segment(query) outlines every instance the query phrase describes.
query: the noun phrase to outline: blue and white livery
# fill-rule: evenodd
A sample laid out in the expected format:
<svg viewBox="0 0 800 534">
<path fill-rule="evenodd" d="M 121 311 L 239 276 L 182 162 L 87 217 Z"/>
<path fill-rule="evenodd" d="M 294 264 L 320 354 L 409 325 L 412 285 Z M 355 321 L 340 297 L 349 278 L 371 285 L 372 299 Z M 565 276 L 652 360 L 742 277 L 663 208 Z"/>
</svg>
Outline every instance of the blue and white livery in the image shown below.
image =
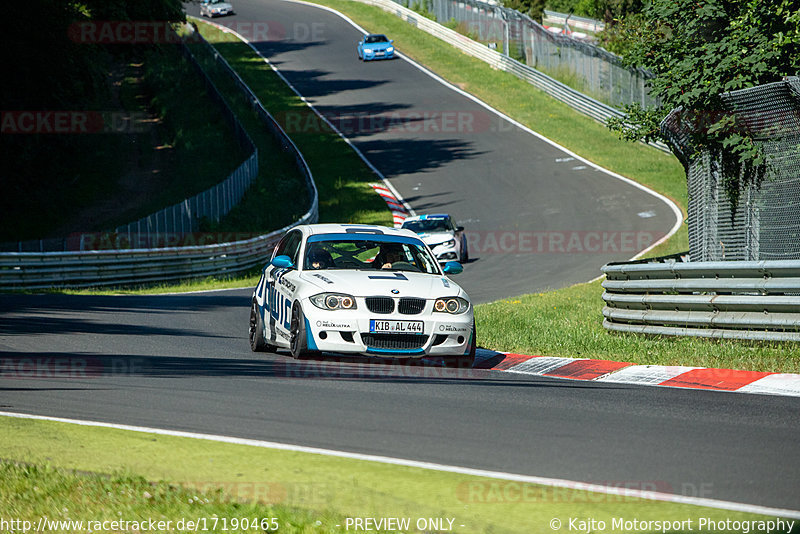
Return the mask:
<svg viewBox="0 0 800 534">
<path fill-rule="evenodd" d="M 395 50 L 393 44 L 393 40 L 389 40 L 385 35 L 379 34 L 368 34 L 363 36 L 357 45 L 357 57 L 363 61 L 368 61 L 380 59 L 393 59 Z"/>
<path fill-rule="evenodd" d="M 401 228 L 413 231 L 429 246 L 439 262 L 444 263 L 448 261 L 458 261 L 465 264 L 469 259 L 468 245 L 463 226 L 456 226 L 449 214 L 429 214 L 405 218 Z"/>
<path fill-rule="evenodd" d="M 466 292 L 447 276 L 462 272 L 460 263 L 450 262 L 442 267 L 422 240 L 411 231 L 370 225 L 319 224 L 298 226 L 288 232 L 277 245 L 253 293 L 249 329 L 250 346 L 253 351 L 288 349 L 296 359 L 325 352 L 366 354 L 378 357 L 400 358 L 443 357 L 446 365 L 470 367 L 474 361 L 476 344 L 473 308 Z"/>
</svg>

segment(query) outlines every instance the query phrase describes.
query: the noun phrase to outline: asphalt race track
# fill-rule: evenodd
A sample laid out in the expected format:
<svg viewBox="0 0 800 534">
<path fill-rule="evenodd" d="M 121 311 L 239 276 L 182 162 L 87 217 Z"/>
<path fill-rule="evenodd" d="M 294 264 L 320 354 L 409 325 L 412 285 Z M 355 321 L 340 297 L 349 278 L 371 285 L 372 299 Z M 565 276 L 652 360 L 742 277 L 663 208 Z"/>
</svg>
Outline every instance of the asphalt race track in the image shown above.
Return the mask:
<svg viewBox="0 0 800 534">
<path fill-rule="evenodd" d="M 418 214 L 448 212 L 476 236 L 470 262 L 458 280 L 477 303 L 571 285 L 598 277 L 605 262 L 626 260 L 669 231 L 677 220 L 667 204 L 650 194 L 595 169 L 509 123 L 454 90 L 449 89 L 403 59 L 362 63 L 357 59 L 356 44 L 361 34 L 342 18 L 322 9 L 276 0 L 236 0 L 236 15 L 213 20 L 245 35 L 320 112 L 331 118 L 392 184 Z M 288 122 L 287 129 L 302 128 L 308 123 L 301 117 Z M 581 245 L 569 247 L 570 240 L 577 238 Z"/>
<path fill-rule="evenodd" d="M 524 474 L 608 484 L 641 484 L 643 488 L 745 503 L 800 510 L 800 403 L 797 398 L 582 382 L 534 377 L 494 371 L 418 368 L 352 361 L 295 363 L 286 353 L 253 355 L 247 344 L 249 290 L 235 290 L 178 296 L 103 296 L 5 295 L 0 303 L 0 410 L 236 436 Z"/>
<path fill-rule="evenodd" d="M 249 289 L 171 296 L 3 295 L 0 299 L 0 410 L 245 437 L 499 471 L 655 490 L 800 511 L 800 404 L 796 398 L 570 381 L 490 371 L 396 366 L 355 360 L 297 363 L 284 354 L 252 354 L 247 344 Z M 447 211 L 477 232 L 644 232 L 662 236 L 675 222 L 666 203 L 591 168 L 582 169 L 557 149 L 498 120 L 461 95 L 447 89 L 403 60 L 362 65 L 355 58 L 356 31 L 332 13 L 277 1 L 238 0 L 238 16 L 224 20 L 276 21 L 288 29 L 296 22 L 322 24 L 319 41 L 265 40 L 258 45 L 296 86 L 326 113 L 345 115 L 357 112 L 447 110 L 485 116 L 489 126 L 478 132 L 354 131 L 352 138 L 418 212 Z M 629 258 L 636 250 L 589 253 L 480 253 L 459 280 L 480 301 L 593 279 L 605 261 Z"/>
</svg>

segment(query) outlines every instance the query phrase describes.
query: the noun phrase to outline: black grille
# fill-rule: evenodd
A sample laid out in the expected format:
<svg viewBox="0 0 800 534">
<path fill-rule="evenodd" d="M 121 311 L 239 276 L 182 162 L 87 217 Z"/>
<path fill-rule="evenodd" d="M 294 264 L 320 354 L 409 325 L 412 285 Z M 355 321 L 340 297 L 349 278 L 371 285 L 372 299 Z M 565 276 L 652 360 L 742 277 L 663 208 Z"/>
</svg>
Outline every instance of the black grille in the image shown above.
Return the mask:
<svg viewBox="0 0 800 534">
<path fill-rule="evenodd" d="M 419 334 L 361 334 L 362 340 L 367 347 L 382 349 L 414 349 L 421 348 L 426 342 L 429 336 Z"/>
<path fill-rule="evenodd" d="M 425 306 L 425 300 L 420 298 L 402 298 L 399 300 L 398 311 L 402 314 L 407 314 L 409 315 L 418 314 L 422 312 Z"/>
<path fill-rule="evenodd" d="M 391 314 L 394 310 L 394 300 L 390 297 L 368 297 L 365 299 L 367 307 L 371 312 L 379 314 Z"/>
</svg>

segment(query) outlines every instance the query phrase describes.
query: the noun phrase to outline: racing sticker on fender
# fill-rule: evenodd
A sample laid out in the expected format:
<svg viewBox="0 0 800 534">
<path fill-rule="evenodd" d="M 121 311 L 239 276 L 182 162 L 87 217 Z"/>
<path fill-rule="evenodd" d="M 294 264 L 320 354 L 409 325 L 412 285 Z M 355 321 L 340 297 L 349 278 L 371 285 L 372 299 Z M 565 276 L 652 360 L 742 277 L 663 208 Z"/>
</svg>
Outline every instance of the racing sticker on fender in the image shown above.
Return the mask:
<svg viewBox="0 0 800 534">
<path fill-rule="evenodd" d="M 400 333 L 423 334 L 423 321 L 408 321 L 386 320 L 380 320 L 370 319 L 370 333 Z"/>
</svg>

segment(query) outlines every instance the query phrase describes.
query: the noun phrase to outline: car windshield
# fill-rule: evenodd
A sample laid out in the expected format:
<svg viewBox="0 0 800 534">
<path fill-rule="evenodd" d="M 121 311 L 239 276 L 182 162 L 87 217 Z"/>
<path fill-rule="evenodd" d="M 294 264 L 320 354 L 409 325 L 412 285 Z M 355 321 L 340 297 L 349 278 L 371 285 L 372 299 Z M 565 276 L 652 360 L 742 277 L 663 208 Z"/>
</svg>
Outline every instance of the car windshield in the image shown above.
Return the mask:
<svg viewBox="0 0 800 534">
<path fill-rule="evenodd" d="M 367 43 L 382 43 L 389 42 L 388 38 L 384 35 L 368 35 L 365 39 L 366 44 Z"/>
<path fill-rule="evenodd" d="M 308 270 L 333 269 L 356 270 L 360 269 L 417 272 L 431 274 L 440 274 L 438 264 L 422 243 L 416 240 L 397 236 L 384 236 L 378 235 L 360 236 L 331 234 L 311 236 L 307 241 L 304 268 Z"/>
<path fill-rule="evenodd" d="M 409 221 L 405 221 L 402 226 L 402 228 L 411 230 L 416 233 L 435 232 L 442 232 L 450 230 L 447 219 L 439 218 L 441 219 L 430 219 Z"/>
</svg>

